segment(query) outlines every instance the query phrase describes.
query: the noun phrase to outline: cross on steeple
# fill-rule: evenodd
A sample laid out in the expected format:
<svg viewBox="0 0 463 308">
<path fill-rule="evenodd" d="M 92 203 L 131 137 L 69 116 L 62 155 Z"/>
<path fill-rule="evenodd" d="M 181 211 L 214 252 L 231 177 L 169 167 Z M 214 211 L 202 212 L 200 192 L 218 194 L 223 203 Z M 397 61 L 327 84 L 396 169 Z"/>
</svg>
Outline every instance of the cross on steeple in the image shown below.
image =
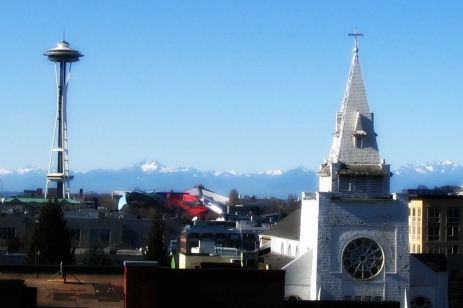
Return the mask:
<svg viewBox="0 0 463 308">
<path fill-rule="evenodd" d="M 357 32 L 357 28 L 355 26 L 354 31 L 354 33 L 351 33 L 347 35 L 349 36 L 353 36 L 355 37 L 355 41 L 354 52 L 358 52 L 357 41 L 357 37 L 359 36 L 363 36 L 363 34 Z"/>
</svg>

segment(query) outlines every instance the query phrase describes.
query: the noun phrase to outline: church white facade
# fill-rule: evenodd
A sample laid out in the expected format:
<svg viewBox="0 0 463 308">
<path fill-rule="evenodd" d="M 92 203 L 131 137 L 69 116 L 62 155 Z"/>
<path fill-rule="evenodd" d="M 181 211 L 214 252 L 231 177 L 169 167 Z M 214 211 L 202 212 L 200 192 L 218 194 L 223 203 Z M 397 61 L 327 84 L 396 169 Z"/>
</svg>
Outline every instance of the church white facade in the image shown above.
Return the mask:
<svg viewBox="0 0 463 308">
<path fill-rule="evenodd" d="M 300 256 L 286 266 L 286 296 L 306 300 L 351 300 L 374 301 L 399 301 L 402 307 L 422 307 L 415 304 L 417 297 L 421 304 L 421 292 L 427 292 L 434 288 L 415 290 L 411 284 L 410 260 L 408 234 L 408 196 L 403 194 L 390 194 L 390 167 L 379 154 L 374 127 L 374 117 L 369 108 L 358 57 L 357 33 L 355 33 L 355 44 L 353 58 L 346 89 L 341 109 L 336 116 L 336 128 L 330 156 L 319 168 L 319 193 L 303 193 L 302 197 L 299 254 Z M 447 307 L 447 294 L 437 294 L 431 300 L 426 298 L 428 305 L 423 307 Z"/>
</svg>

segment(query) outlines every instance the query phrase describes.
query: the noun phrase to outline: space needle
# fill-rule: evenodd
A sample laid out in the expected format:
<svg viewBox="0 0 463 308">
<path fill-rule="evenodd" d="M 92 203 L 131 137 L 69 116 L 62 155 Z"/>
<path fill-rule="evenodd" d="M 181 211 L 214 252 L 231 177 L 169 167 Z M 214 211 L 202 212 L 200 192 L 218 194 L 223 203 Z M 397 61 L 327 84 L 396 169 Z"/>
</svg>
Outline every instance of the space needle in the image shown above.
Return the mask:
<svg viewBox="0 0 463 308">
<path fill-rule="evenodd" d="M 55 62 L 55 71 L 57 91 L 57 104 L 56 117 L 49 164 L 47 178 L 47 182 L 45 192 L 45 199 L 47 196 L 55 196 L 58 198 L 70 198 L 70 187 L 69 182 L 74 178 L 70 173 L 69 167 L 68 148 L 67 121 L 67 90 L 69 82 L 72 63 L 79 61 L 79 58 L 83 56 L 80 52 L 71 48 L 69 43 L 63 40 L 62 42 L 58 43 L 56 47 L 47 51 L 44 55 L 47 56 L 49 61 Z M 50 181 L 56 183 L 56 193 L 51 194 L 49 190 Z"/>
</svg>

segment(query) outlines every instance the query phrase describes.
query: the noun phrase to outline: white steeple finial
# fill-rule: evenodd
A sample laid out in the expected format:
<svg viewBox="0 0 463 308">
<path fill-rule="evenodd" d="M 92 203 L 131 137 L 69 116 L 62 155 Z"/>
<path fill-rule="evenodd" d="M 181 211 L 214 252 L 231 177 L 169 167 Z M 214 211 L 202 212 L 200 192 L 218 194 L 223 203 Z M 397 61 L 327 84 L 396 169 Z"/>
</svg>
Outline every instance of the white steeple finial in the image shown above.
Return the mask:
<svg viewBox="0 0 463 308">
<path fill-rule="evenodd" d="M 355 26 L 354 31 L 354 33 L 351 33 L 347 35 L 349 36 L 353 36 L 355 37 L 355 41 L 354 50 L 352 50 L 356 53 L 358 53 L 358 49 L 359 50 L 357 46 L 358 46 L 357 43 L 357 37 L 359 36 L 363 36 L 363 34 L 357 32 L 357 28 Z"/>
</svg>

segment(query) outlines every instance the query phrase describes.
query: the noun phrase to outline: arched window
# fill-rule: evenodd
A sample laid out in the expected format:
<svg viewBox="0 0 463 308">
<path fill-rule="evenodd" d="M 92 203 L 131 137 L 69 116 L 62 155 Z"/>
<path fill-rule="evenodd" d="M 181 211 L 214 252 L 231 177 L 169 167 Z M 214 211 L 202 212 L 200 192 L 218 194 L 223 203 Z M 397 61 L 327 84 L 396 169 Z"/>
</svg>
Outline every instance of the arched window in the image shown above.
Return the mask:
<svg viewBox="0 0 463 308">
<path fill-rule="evenodd" d="M 291 244 L 288 244 L 287 255 L 287 256 L 291 256 Z"/>
<path fill-rule="evenodd" d="M 281 252 L 279 253 L 284 254 L 284 245 L 282 242 L 281 247 Z"/>
<path fill-rule="evenodd" d="M 299 257 L 299 252 L 298 245 L 296 245 L 295 252 L 295 256 L 296 258 Z"/>
<path fill-rule="evenodd" d="M 290 296 L 285 297 L 285 300 L 290 301 L 297 301 L 302 299 L 298 296 L 294 295 L 290 295 Z"/>
</svg>

